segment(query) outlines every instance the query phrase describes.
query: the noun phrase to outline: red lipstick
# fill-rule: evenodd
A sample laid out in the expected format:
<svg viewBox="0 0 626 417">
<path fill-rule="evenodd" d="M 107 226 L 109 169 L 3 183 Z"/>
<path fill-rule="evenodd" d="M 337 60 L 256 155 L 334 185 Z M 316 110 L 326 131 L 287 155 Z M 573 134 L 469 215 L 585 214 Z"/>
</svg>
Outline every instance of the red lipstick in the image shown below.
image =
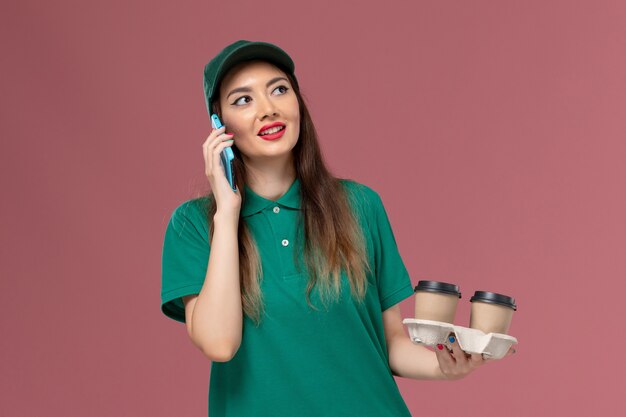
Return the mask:
<svg viewBox="0 0 626 417">
<path fill-rule="evenodd" d="M 286 129 L 286 125 L 284 123 L 280 122 L 275 122 L 270 124 L 263 126 L 260 130 L 257 135 L 263 139 L 266 140 L 275 140 L 281 137 L 284 133 Z M 283 128 L 279 131 L 271 134 L 261 135 L 261 132 L 276 127 L 281 127 Z"/>
<path fill-rule="evenodd" d="M 286 127 L 283 128 L 283 129 L 273 134 L 263 135 L 257 135 L 261 138 L 268 141 L 275 140 L 281 137 L 282 137 L 286 130 Z"/>
<path fill-rule="evenodd" d="M 278 126 L 282 126 L 285 127 L 285 124 L 281 122 L 275 122 L 270 124 L 269 124 L 262 127 L 257 134 L 258 135 L 260 135 L 260 133 L 267 129 Z"/>
</svg>

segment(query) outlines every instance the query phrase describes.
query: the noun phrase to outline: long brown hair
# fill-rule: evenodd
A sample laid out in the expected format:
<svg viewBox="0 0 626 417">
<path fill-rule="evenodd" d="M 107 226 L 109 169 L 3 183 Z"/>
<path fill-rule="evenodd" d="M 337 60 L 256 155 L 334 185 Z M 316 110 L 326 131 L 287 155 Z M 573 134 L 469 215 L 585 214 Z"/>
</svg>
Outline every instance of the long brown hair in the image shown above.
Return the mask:
<svg viewBox="0 0 626 417">
<path fill-rule="evenodd" d="M 330 173 L 323 160 L 315 128 L 304 99 L 298 86 L 289 72 L 284 70 L 298 99 L 300 114 L 300 127 L 299 138 L 293 150 L 296 175 L 301 184 L 301 206 L 299 221 L 304 223 L 304 257 L 309 278 L 306 291 L 307 304 L 317 310 L 310 302 L 310 293 L 316 284 L 325 307 L 329 298 L 339 299 L 341 292 L 341 271 L 344 270 L 348 278 L 352 296 L 360 303 L 364 299 L 368 283 L 366 275 L 371 269 L 369 264 L 363 235 L 351 206 L 347 192 L 339 179 Z M 263 274 L 257 246 L 245 220 L 240 214 L 238 230 L 239 264 L 242 305 L 244 312 L 258 326 L 264 311 L 263 295 L 260 286 Z M 235 157 L 233 162 L 237 189 L 242 191 L 247 178 L 246 169 L 237 146 L 232 146 Z M 213 195 L 210 191 L 207 197 L 207 220 L 210 227 L 210 242 L 213 237 L 214 231 L 213 218 L 217 209 Z M 218 96 L 213 101 L 213 111 L 222 117 Z M 245 192 L 242 192 L 242 208 L 245 201 Z"/>
</svg>

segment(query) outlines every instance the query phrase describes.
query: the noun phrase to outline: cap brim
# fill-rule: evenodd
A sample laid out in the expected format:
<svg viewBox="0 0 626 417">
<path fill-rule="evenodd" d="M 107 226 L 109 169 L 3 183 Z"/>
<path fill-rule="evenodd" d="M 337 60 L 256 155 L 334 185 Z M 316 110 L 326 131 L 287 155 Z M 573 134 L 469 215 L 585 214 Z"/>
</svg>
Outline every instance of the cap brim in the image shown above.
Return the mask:
<svg viewBox="0 0 626 417">
<path fill-rule="evenodd" d="M 217 87 L 224 76 L 235 66 L 243 62 L 258 59 L 271 62 L 276 65 L 282 70 L 292 74 L 294 73 L 295 66 L 291 58 L 285 52 L 270 44 L 260 42 L 245 45 L 233 51 L 225 58 L 216 75 L 213 84 L 215 87 L 210 98 L 210 102 L 212 103 L 217 91 Z M 294 81 L 297 86 L 297 81 L 294 76 Z"/>
</svg>

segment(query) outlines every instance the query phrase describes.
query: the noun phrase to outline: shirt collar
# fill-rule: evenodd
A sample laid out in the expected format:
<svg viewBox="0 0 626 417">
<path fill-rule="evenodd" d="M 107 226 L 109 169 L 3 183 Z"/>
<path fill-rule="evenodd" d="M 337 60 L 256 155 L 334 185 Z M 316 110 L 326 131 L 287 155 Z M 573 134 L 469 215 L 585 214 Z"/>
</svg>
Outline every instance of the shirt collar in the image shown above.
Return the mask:
<svg viewBox="0 0 626 417">
<path fill-rule="evenodd" d="M 245 183 L 245 198 L 244 205 L 242 209 L 242 216 L 246 217 L 252 215 L 261 211 L 268 207 L 273 207 L 277 205 L 300 210 L 301 204 L 300 182 L 297 177 L 285 194 L 275 201 L 267 199 L 258 195 Z"/>
</svg>

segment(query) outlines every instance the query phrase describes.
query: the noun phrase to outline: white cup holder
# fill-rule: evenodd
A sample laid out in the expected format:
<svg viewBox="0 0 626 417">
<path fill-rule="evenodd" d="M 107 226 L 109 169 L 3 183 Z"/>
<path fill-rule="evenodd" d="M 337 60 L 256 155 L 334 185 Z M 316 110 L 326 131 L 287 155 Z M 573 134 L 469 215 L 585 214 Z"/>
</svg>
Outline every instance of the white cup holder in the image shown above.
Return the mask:
<svg viewBox="0 0 626 417">
<path fill-rule="evenodd" d="M 480 330 L 466 327 L 458 326 L 448 323 L 436 321 L 415 319 L 406 318 L 402 321 L 408 328 L 410 337 L 413 343 L 434 346 L 441 344 L 450 347 L 448 338 L 450 334 L 454 334 L 462 350 L 468 353 L 482 354 L 484 357 L 492 359 L 500 359 L 504 357 L 512 345 L 518 343 L 516 338 L 509 335 L 498 333 L 485 333 Z"/>
</svg>

